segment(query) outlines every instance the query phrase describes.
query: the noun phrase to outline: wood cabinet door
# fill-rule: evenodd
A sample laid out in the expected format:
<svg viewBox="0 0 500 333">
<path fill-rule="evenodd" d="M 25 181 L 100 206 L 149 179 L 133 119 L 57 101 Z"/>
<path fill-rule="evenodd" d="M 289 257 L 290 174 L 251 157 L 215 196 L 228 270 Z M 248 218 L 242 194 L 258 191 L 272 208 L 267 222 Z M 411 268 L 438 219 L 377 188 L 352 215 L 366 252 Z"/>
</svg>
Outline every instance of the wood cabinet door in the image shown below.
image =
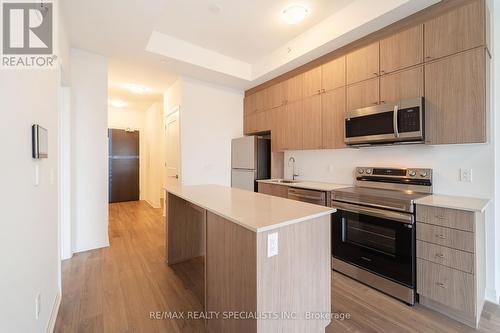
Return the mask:
<svg viewBox="0 0 500 333">
<path fill-rule="evenodd" d="M 270 110 L 270 115 L 269 119 L 271 127 L 271 148 L 272 152 L 282 152 L 284 149 L 285 122 L 285 105 L 277 108 Z"/>
<path fill-rule="evenodd" d="M 255 94 L 251 94 L 253 95 L 246 96 L 244 99 L 244 115 L 246 116 L 251 114 L 255 112 L 256 107 L 255 102 Z"/>
<path fill-rule="evenodd" d="M 278 107 L 284 104 L 285 97 L 285 93 L 284 88 L 285 87 L 284 82 L 280 82 L 269 87 L 265 89 L 265 108 L 266 110 Z"/>
<path fill-rule="evenodd" d="M 484 0 L 477 0 L 469 4 L 457 8 L 451 11 L 426 22 L 425 25 L 425 57 L 426 61 L 438 58 L 482 45 L 486 44 L 485 37 L 485 13 Z"/>
<path fill-rule="evenodd" d="M 256 113 L 252 113 L 252 114 L 245 116 L 244 117 L 244 134 L 247 135 L 254 133 L 257 131 L 257 117 Z"/>
<path fill-rule="evenodd" d="M 486 63 L 489 59 L 484 48 L 478 48 L 473 50 L 442 59 L 425 65 L 425 101 L 426 123 L 426 143 L 433 144 L 478 143 L 486 143 L 486 117 L 487 113 L 486 94 Z"/>
<path fill-rule="evenodd" d="M 321 97 L 322 119 L 321 118 L 322 128 L 322 144 L 323 148 L 345 148 L 344 139 L 344 116 L 346 109 L 346 87 L 341 87 L 324 93 Z"/>
<path fill-rule="evenodd" d="M 379 41 L 369 45 L 350 53 L 346 56 L 347 76 L 347 84 L 350 84 L 376 77 L 379 75 Z"/>
<path fill-rule="evenodd" d="M 319 94 L 314 96 L 310 97 L 304 99 L 302 108 L 303 112 L 303 124 L 302 128 L 303 142 L 302 149 L 322 149 L 322 133 L 321 104 L 322 96 Z"/>
<path fill-rule="evenodd" d="M 321 66 L 322 74 L 322 91 L 325 92 L 341 87 L 346 85 L 346 56 L 341 57 L 333 60 Z"/>
<path fill-rule="evenodd" d="M 382 76 L 380 79 L 380 103 L 387 103 L 403 99 L 407 99 L 424 96 L 424 73 L 423 66 L 421 66 Z"/>
<path fill-rule="evenodd" d="M 301 100 L 303 95 L 303 74 L 301 74 L 286 80 L 285 85 L 285 97 L 286 103 L 295 102 L 293 101 Z"/>
<path fill-rule="evenodd" d="M 422 24 L 400 32 L 381 41 L 380 44 L 380 73 L 381 75 L 416 65 L 423 62 L 423 26 Z"/>
<path fill-rule="evenodd" d="M 370 80 L 364 81 L 347 87 L 347 110 L 349 111 L 354 109 L 376 105 L 379 103 L 379 78 L 375 78 Z"/>
<path fill-rule="evenodd" d="M 253 112 L 257 112 L 265 110 L 266 94 L 266 89 L 258 91 L 252 95 L 254 95 L 254 101 L 255 111 Z"/>
<path fill-rule="evenodd" d="M 321 66 L 317 67 L 304 73 L 303 74 L 303 92 L 302 97 L 305 98 L 315 95 L 319 95 L 321 92 L 322 79 L 321 76 L 322 75 Z"/>
<path fill-rule="evenodd" d="M 257 133 L 270 131 L 271 130 L 271 126 L 270 115 L 272 111 L 273 110 L 263 110 L 265 111 L 260 111 L 255 114 L 256 119 L 255 122 L 255 130 Z"/>
<path fill-rule="evenodd" d="M 285 108 L 283 115 L 284 122 L 283 143 L 283 150 L 298 150 L 302 149 L 303 141 L 303 133 L 302 129 L 303 125 L 303 101 L 297 101 L 292 103 L 288 103 Z"/>
</svg>

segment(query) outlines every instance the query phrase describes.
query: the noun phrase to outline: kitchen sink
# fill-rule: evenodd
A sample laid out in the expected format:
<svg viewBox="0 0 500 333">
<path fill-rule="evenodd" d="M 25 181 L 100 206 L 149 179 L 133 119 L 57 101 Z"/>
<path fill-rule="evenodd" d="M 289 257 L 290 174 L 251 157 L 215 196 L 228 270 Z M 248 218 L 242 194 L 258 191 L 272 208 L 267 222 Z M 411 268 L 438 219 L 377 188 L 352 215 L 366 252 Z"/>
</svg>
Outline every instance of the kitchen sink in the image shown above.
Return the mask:
<svg viewBox="0 0 500 333">
<path fill-rule="evenodd" d="M 289 184 L 298 183 L 301 181 L 296 180 L 280 179 L 272 179 L 274 180 L 270 180 L 270 182 L 277 183 L 282 183 Z"/>
</svg>

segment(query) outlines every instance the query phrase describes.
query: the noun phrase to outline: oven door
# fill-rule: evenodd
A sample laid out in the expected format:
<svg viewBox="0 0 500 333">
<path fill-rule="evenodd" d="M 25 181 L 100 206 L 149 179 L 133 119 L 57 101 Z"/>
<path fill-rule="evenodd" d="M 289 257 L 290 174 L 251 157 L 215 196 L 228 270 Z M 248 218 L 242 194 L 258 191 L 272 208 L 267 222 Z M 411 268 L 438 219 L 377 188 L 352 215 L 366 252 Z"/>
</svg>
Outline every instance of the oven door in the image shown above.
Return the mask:
<svg viewBox="0 0 500 333">
<path fill-rule="evenodd" d="M 415 287 L 415 246 L 414 217 L 410 214 L 389 211 L 368 207 L 360 206 L 337 202 L 333 202 L 333 207 L 337 208 L 337 212 L 332 217 L 332 255 L 336 258 L 357 266 L 410 287 Z"/>
</svg>

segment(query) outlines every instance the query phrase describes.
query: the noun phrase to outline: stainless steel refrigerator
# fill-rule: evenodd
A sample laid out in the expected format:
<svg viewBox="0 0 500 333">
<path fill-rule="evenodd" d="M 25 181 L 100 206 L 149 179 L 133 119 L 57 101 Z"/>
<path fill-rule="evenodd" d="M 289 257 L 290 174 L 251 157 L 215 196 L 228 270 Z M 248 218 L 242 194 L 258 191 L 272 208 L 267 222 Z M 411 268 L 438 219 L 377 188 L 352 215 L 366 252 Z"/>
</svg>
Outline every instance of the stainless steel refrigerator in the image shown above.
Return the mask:
<svg viewBox="0 0 500 333">
<path fill-rule="evenodd" d="M 247 136 L 245 137 L 237 138 L 232 140 L 232 161 L 231 184 L 232 187 L 244 189 L 250 191 L 257 191 L 257 185 L 256 180 L 261 179 L 270 179 L 270 167 L 271 141 L 267 138 L 256 136 Z"/>
</svg>

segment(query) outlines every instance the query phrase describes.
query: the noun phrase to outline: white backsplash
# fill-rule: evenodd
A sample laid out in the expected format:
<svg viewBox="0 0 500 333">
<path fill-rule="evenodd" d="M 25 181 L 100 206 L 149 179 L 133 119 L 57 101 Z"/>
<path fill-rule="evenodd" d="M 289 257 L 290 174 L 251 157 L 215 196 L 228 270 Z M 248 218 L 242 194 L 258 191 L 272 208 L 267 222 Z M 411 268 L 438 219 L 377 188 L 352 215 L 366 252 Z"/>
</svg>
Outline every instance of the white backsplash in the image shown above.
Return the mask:
<svg viewBox="0 0 500 333">
<path fill-rule="evenodd" d="M 353 184 L 353 173 L 356 166 L 364 166 L 433 168 L 434 193 L 488 198 L 492 198 L 494 193 L 494 173 L 493 144 L 474 144 L 472 145 L 453 145 L 437 146 L 413 145 L 385 146 L 328 150 L 291 151 L 285 152 L 284 169 L 285 178 L 292 178 L 292 168 L 288 161 L 292 155 L 296 161 L 296 171 L 300 175 L 298 179 L 328 182 L 343 184 Z M 472 170 L 472 182 L 460 182 L 460 168 L 467 168 Z"/>
</svg>

